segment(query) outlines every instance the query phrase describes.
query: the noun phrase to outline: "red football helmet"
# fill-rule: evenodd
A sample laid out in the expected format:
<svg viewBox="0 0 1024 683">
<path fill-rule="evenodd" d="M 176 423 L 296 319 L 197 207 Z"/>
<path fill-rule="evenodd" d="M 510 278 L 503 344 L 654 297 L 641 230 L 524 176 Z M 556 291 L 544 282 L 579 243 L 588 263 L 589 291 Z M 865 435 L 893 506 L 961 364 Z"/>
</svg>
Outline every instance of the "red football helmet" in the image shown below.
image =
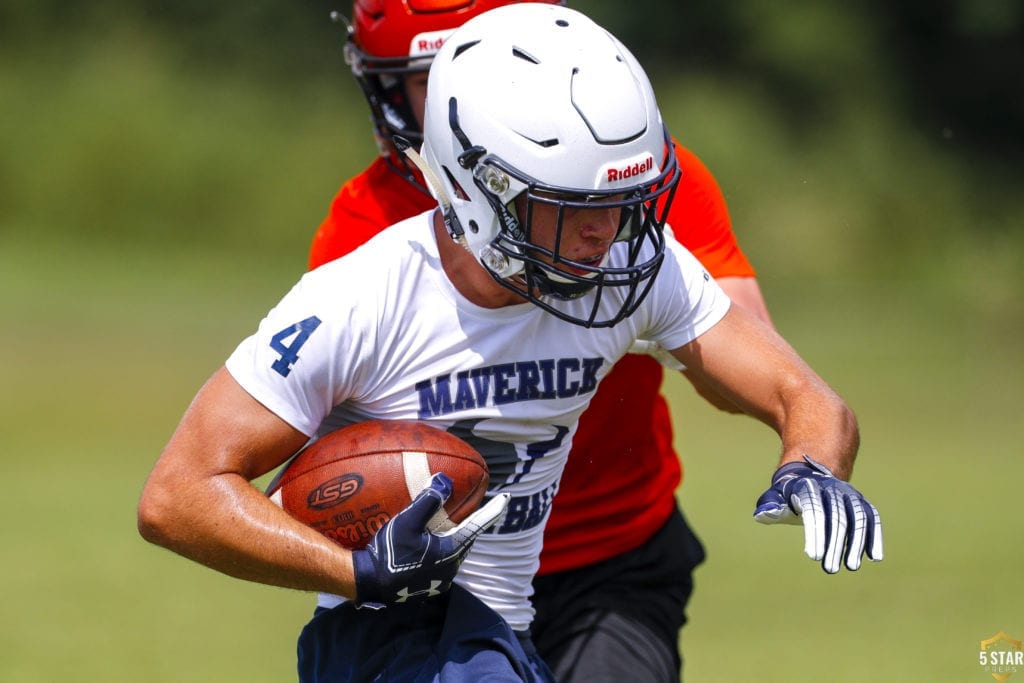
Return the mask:
<svg viewBox="0 0 1024 683">
<path fill-rule="evenodd" d="M 376 132 L 385 141 L 390 142 L 395 135 L 402 136 L 418 149 L 422 142 L 422 132 L 406 96 L 403 80 L 405 74 L 427 71 L 434 56 L 447 36 L 468 20 L 491 9 L 523 1 L 565 5 L 564 0 L 354 0 L 352 22 L 348 27 L 348 42 L 345 48 L 346 61 L 367 98 Z"/>
</svg>

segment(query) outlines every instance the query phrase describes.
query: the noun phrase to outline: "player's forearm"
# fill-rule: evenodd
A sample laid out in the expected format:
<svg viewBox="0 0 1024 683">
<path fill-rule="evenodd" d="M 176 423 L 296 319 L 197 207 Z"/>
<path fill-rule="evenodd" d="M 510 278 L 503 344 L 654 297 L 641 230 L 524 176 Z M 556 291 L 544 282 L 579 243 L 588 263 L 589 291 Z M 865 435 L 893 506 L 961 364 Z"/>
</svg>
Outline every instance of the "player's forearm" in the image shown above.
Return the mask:
<svg viewBox="0 0 1024 683">
<path fill-rule="evenodd" d="M 186 487 L 170 487 L 155 481 L 147 486 L 139 507 L 139 532 L 147 540 L 230 576 L 261 583 L 300 590 L 329 592 L 353 598 L 355 593 L 351 554 L 315 531 L 293 520 L 242 478 L 232 475 L 221 475 Z M 192 504 L 180 505 L 181 495 L 187 495 Z"/>
<path fill-rule="evenodd" d="M 727 399 L 721 394 L 710 386 L 701 376 L 687 370 L 684 370 L 680 373 L 691 383 L 698 395 L 714 407 L 725 412 L 736 414 L 742 414 L 743 412 L 738 406 Z"/>
<path fill-rule="evenodd" d="M 779 429 L 782 442 L 782 455 L 779 465 L 789 462 L 802 461 L 804 453 L 830 468 L 836 477 L 845 480 L 850 478 L 859 445 L 859 429 L 855 415 L 843 400 L 830 389 L 824 386 L 819 386 L 788 398 Z"/>
<path fill-rule="evenodd" d="M 725 318 L 702 337 L 678 351 L 678 359 L 725 397 L 744 411 L 771 426 L 782 438 L 782 462 L 798 461 L 805 453 L 832 469 L 837 477 L 849 478 L 859 443 L 859 436 L 856 419 L 846 404 L 776 332 L 740 307 L 733 306 Z"/>
</svg>

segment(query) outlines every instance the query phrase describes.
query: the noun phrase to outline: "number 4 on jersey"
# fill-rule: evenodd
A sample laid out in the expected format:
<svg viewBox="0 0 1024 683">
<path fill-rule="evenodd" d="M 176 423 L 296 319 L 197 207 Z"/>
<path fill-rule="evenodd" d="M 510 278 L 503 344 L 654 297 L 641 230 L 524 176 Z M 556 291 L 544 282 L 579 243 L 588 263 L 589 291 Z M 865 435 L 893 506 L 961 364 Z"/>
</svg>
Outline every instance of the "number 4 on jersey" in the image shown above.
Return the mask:
<svg viewBox="0 0 1024 683">
<path fill-rule="evenodd" d="M 271 368 L 284 377 L 288 377 L 292 367 L 299 359 L 298 352 L 321 323 L 320 319 L 314 315 L 279 331 L 271 339 L 269 346 L 280 355 L 279 359 L 272 363 Z M 289 343 L 284 343 L 293 337 Z"/>
</svg>

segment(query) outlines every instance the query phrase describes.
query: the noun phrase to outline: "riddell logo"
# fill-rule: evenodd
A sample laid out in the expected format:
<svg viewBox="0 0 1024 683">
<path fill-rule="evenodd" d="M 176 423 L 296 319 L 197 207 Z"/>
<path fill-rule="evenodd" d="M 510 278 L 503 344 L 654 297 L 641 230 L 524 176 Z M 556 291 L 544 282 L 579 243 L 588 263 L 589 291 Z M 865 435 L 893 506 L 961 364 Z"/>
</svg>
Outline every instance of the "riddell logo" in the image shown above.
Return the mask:
<svg viewBox="0 0 1024 683">
<path fill-rule="evenodd" d="M 632 178 L 643 174 L 653 169 L 653 157 L 649 155 L 646 160 L 634 163 L 621 169 L 611 168 L 607 170 L 607 178 L 608 182 L 616 182 Z"/>
<path fill-rule="evenodd" d="M 432 56 L 441 48 L 446 40 L 452 33 L 453 29 L 425 32 L 416 35 L 411 39 L 409 47 L 409 56 L 412 60 L 423 55 L 424 58 Z"/>
<path fill-rule="evenodd" d="M 355 474 L 346 474 L 328 481 L 313 490 L 307 497 L 307 506 L 313 509 L 322 510 L 339 504 L 352 497 L 360 488 L 362 484 L 362 478 Z"/>
<path fill-rule="evenodd" d="M 433 39 L 418 39 L 416 43 L 416 48 L 415 52 L 418 53 L 434 52 L 440 49 L 444 42 L 444 37 Z"/>
</svg>

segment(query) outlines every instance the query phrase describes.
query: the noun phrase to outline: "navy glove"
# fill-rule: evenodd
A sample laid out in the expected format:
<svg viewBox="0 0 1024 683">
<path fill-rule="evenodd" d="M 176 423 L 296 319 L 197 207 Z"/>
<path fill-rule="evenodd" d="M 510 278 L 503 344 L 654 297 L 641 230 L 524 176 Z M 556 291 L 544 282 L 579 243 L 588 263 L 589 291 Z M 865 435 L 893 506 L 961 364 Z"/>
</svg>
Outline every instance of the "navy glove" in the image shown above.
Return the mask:
<svg viewBox="0 0 1024 683">
<path fill-rule="evenodd" d="M 375 535 L 367 547 L 353 552 L 353 560 L 357 601 L 361 607 L 382 608 L 388 603 L 403 603 L 409 600 L 436 596 L 448 590 L 462 562 L 476 538 L 498 521 L 507 506 L 508 494 L 499 494 L 448 532 L 435 533 L 430 530 L 431 518 L 440 510 L 452 491 L 452 481 L 446 474 L 435 474 L 428 486 L 403 510 L 386 523 Z"/>
<path fill-rule="evenodd" d="M 852 485 L 835 477 L 827 467 L 804 455 L 805 462 L 794 462 L 783 465 L 774 474 L 771 487 L 757 500 L 754 519 L 764 524 L 785 523 L 796 524 L 803 523 L 805 534 L 805 552 L 811 559 L 820 560 L 824 570 L 831 574 L 839 572 L 845 549 L 845 564 L 850 571 L 859 569 L 864 552 L 873 561 L 882 561 L 883 553 L 881 520 L 877 509 Z"/>
</svg>

